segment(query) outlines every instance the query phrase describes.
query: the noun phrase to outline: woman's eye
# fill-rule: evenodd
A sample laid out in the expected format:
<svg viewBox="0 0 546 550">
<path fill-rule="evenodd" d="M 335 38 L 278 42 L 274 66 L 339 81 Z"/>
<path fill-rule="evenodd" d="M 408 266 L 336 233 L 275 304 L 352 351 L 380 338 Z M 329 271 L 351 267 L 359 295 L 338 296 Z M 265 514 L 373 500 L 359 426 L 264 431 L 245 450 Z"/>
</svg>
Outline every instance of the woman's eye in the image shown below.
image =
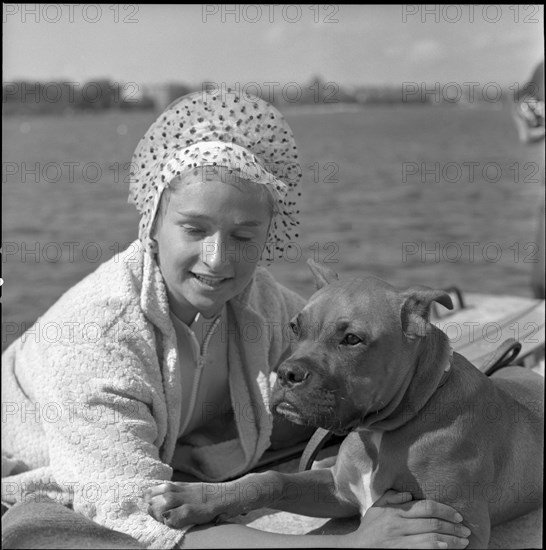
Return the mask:
<svg viewBox="0 0 546 550">
<path fill-rule="evenodd" d="M 191 235 L 196 235 L 201 234 L 205 231 L 202 229 L 197 227 L 191 226 L 182 226 L 183 230 L 187 233 Z"/>
<path fill-rule="evenodd" d="M 237 234 L 239 235 L 234 235 L 234 238 L 239 241 L 246 242 L 248 242 L 252 240 L 253 238 L 253 236 L 245 235 Z"/>
<path fill-rule="evenodd" d="M 296 323 L 294 322 L 290 322 L 290 327 L 293 333 L 297 336 L 299 335 L 299 329 Z"/>
<path fill-rule="evenodd" d="M 363 341 L 357 336 L 353 334 L 350 333 L 345 335 L 344 339 L 342 340 L 341 344 L 346 345 L 348 345 L 353 346 Z"/>
</svg>

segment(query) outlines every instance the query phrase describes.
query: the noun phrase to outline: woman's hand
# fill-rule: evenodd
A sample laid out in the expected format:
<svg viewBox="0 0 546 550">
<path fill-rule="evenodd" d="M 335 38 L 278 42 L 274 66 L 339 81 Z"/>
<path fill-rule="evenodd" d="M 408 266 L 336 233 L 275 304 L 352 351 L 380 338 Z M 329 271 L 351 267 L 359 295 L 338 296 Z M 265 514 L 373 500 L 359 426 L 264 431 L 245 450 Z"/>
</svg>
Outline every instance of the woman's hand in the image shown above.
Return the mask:
<svg viewBox="0 0 546 550">
<path fill-rule="evenodd" d="M 372 507 L 368 509 L 361 521 L 359 529 L 347 536 L 350 546 L 389 548 L 465 548 L 468 544 L 466 537 L 470 535 L 470 530 L 461 524 L 462 518 L 457 511 L 447 505 L 431 500 L 421 500 L 413 501 L 410 493 L 398 493 L 394 491 L 387 491 Z"/>
</svg>

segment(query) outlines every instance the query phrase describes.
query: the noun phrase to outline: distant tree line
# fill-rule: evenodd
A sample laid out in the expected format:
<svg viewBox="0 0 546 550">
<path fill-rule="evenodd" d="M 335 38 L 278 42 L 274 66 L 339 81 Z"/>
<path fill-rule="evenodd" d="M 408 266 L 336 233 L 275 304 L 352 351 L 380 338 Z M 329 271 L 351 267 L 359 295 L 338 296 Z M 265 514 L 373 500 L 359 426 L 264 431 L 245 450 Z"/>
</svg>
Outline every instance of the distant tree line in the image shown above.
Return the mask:
<svg viewBox="0 0 546 550">
<path fill-rule="evenodd" d="M 327 81 L 316 75 L 305 83 L 254 82 L 238 83 L 230 85 L 205 80 L 200 86 L 191 86 L 181 83 L 168 83 L 153 85 L 142 85 L 132 82 L 115 82 L 106 78 L 88 81 L 84 83 L 61 81 L 42 82 L 26 81 L 3 82 L 3 115 L 18 114 L 67 114 L 75 112 L 95 112 L 113 110 L 161 110 L 176 99 L 194 91 L 212 94 L 216 92 L 227 93 L 229 89 L 260 97 L 278 106 L 295 105 L 330 105 L 338 103 L 379 104 L 447 104 L 492 103 L 508 99 L 513 94 L 490 82 L 486 87 L 470 87 L 469 83 L 430 84 L 410 82 L 397 86 L 363 86 L 347 89 L 332 81 Z"/>
<path fill-rule="evenodd" d="M 83 83 L 63 81 L 40 82 L 34 81 L 24 81 L 4 82 L 2 96 L 3 110 L 4 114 L 32 113 L 36 114 L 81 112 L 86 111 L 90 112 L 117 109 L 123 110 L 134 109 L 154 109 L 156 105 L 154 99 L 145 95 L 136 83 L 122 83 L 114 82 L 108 79 L 98 79 Z"/>
</svg>

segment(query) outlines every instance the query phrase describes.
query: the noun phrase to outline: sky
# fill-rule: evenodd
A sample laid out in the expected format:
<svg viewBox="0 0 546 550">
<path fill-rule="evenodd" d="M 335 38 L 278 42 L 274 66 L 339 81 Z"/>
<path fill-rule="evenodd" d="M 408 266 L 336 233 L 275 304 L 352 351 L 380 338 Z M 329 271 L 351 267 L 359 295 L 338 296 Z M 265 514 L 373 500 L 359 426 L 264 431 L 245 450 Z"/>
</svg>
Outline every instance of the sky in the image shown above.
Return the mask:
<svg viewBox="0 0 546 550">
<path fill-rule="evenodd" d="M 3 4 L 3 61 L 4 83 L 20 79 L 46 82 L 56 80 L 82 82 L 104 77 L 114 81 L 147 84 L 177 82 L 198 85 L 204 81 L 229 84 L 254 82 L 264 87 L 291 82 L 304 84 L 317 74 L 325 81 L 344 86 L 373 85 L 396 85 L 407 82 L 476 82 L 482 85 L 493 82 L 506 86 L 525 81 L 543 56 L 543 7 L 536 5 L 330 5 L 197 4 L 192 5 L 88 4 Z"/>
</svg>

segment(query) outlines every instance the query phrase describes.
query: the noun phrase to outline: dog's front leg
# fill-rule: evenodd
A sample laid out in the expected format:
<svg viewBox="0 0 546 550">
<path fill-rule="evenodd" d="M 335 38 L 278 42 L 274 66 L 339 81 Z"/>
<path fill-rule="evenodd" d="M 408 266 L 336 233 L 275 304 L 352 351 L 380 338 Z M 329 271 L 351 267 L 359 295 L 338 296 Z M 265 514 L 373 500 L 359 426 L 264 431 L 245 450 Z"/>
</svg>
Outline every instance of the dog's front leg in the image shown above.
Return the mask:
<svg viewBox="0 0 546 550">
<path fill-rule="evenodd" d="M 274 498 L 267 503 L 262 505 L 275 509 L 312 517 L 333 518 L 349 517 L 359 513 L 359 509 L 353 505 L 341 499 L 334 478 L 333 471 L 330 467 L 297 473 L 289 474 L 277 472 L 265 472 L 271 475 L 270 481 L 272 490 L 271 494 Z"/>
<path fill-rule="evenodd" d="M 489 543 L 491 527 L 491 522 L 489 512 L 489 506 L 487 502 L 481 499 L 477 499 L 468 502 L 454 503 L 449 502 L 447 503 L 459 511 L 464 518 L 462 524 L 470 529 L 471 533 L 468 537 L 469 543 L 467 548 L 485 549 L 489 547 Z"/>
<path fill-rule="evenodd" d="M 163 483 L 147 490 L 144 495 L 144 499 L 149 505 L 149 512 L 156 519 L 172 527 L 179 528 L 189 525 L 203 524 L 230 518 L 257 508 L 266 506 L 277 498 L 278 484 L 274 476 L 275 472 L 266 472 L 262 474 L 249 474 L 234 481 L 219 483 L 175 482 Z"/>
<path fill-rule="evenodd" d="M 295 474 L 285 474 L 273 471 L 249 474 L 239 479 L 225 483 L 191 483 L 173 482 L 162 484 L 149 490 L 145 497 L 150 506 L 150 512 L 158 521 L 162 521 L 171 527 L 178 528 L 192 524 L 202 524 L 230 518 L 249 511 L 265 507 L 315 517 L 346 517 L 358 514 L 358 509 L 341 501 L 338 497 L 331 469 L 318 469 Z"/>
</svg>

